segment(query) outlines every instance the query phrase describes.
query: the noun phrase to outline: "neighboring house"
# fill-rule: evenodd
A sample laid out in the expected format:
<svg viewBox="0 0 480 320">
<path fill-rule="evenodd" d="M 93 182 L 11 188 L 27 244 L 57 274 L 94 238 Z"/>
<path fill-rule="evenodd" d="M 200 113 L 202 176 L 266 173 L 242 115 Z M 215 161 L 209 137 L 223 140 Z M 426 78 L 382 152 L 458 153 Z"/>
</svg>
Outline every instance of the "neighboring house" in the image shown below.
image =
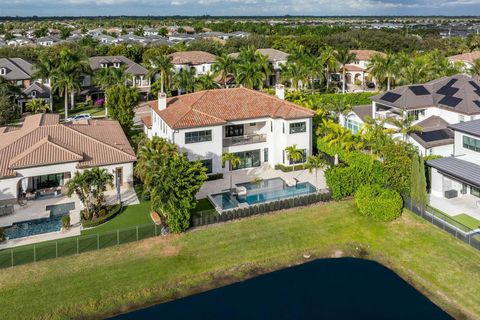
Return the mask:
<svg viewBox="0 0 480 320">
<path fill-rule="evenodd" d="M 346 64 L 346 84 L 354 84 L 362 86 L 370 82 L 375 82 L 369 74 L 367 70 L 369 64 L 371 59 L 375 55 L 383 55 L 385 54 L 378 51 L 372 50 L 350 50 L 350 53 L 354 53 L 356 56 L 356 60 L 351 64 Z"/>
<path fill-rule="evenodd" d="M 451 211 L 457 214 L 466 213 L 480 219 L 480 212 L 478 207 L 480 199 L 480 120 L 474 120 L 472 121 L 464 122 L 451 125 L 449 127 L 454 133 L 454 141 L 453 156 L 427 161 L 427 165 L 431 168 L 431 177 L 430 181 L 431 189 L 431 202 L 433 201 L 435 205 L 442 204 L 441 209 L 447 212 Z"/>
<path fill-rule="evenodd" d="M 135 154 L 118 122 L 110 120 L 89 120 L 60 124 L 58 114 L 35 114 L 25 118 L 22 126 L 18 128 L 6 127 L 0 128 L 0 206 L 17 204 L 19 196 L 26 193 L 36 195 L 40 197 L 64 193 L 64 185 L 76 172 L 95 167 L 105 168 L 117 178 L 113 180 L 122 184 L 131 184 L 133 180 L 133 163 L 136 159 Z"/>
<path fill-rule="evenodd" d="M 226 170 L 246 169 L 260 166 L 265 163 L 273 167 L 278 164 L 292 165 L 284 149 L 294 145 L 303 151 L 303 157 L 296 163 L 302 163 L 306 161 L 306 157 L 312 154 L 312 119 L 314 115 L 313 111 L 283 100 L 285 88 L 280 84 L 277 88 L 277 97 L 253 90 L 244 88 L 210 90 L 169 98 L 162 94 L 157 101 L 150 101 L 151 115 L 143 119 L 145 131 L 148 137 L 157 136 L 164 138 L 177 145 L 181 151 L 187 152 L 189 160 L 202 160 L 207 168 L 209 174 L 225 172 L 225 168 L 222 168 L 221 157 L 223 153 L 234 153 L 240 157 L 242 163 L 236 168 L 231 168 Z"/>
<path fill-rule="evenodd" d="M 195 68 L 195 76 L 200 76 L 204 74 L 210 74 L 213 70 L 212 66 L 215 62 L 218 57 L 207 52 L 201 51 L 186 51 L 184 52 L 176 52 L 169 55 L 169 56 L 174 67 L 176 73 L 177 73 L 184 69 L 188 69 Z"/>
<path fill-rule="evenodd" d="M 44 46 L 51 46 L 57 43 L 61 42 L 61 40 L 53 36 L 45 36 L 47 37 L 43 37 L 36 39 L 36 43 L 39 45 Z"/>
<path fill-rule="evenodd" d="M 45 101 L 45 103 L 49 105 L 50 101 L 50 88 L 47 84 L 43 84 L 38 81 L 34 81 L 30 86 L 22 91 L 23 95 L 17 99 L 21 112 L 26 112 L 25 106 L 28 101 L 32 99 L 41 99 Z"/>
<path fill-rule="evenodd" d="M 474 64 L 476 60 L 480 58 L 480 51 L 472 51 L 474 52 L 465 53 L 453 56 L 448 57 L 448 60 L 452 63 L 458 63 L 463 65 L 465 71 L 471 69 Z"/>
<path fill-rule="evenodd" d="M 267 57 L 273 71 L 270 75 L 266 80 L 266 86 L 274 86 L 280 82 L 282 65 L 286 65 L 289 54 L 286 53 L 279 50 L 274 49 L 270 48 L 264 49 L 257 49 L 256 52 L 261 54 Z M 233 53 L 229 55 L 235 59 L 239 57 L 239 53 Z"/>
<path fill-rule="evenodd" d="M 6 41 L 7 45 L 10 46 L 22 46 L 29 45 L 33 43 L 32 41 L 22 36 L 18 36 L 13 39 Z"/>
<path fill-rule="evenodd" d="M 23 89 L 25 89 L 29 87 L 32 81 L 33 65 L 29 62 L 21 58 L 0 58 L 0 76 L 11 83 Z"/>
<path fill-rule="evenodd" d="M 128 78 L 126 85 L 138 88 L 143 98 L 150 92 L 150 79 L 147 75 L 149 71 L 144 67 L 123 56 L 97 56 L 89 58 L 91 70 L 94 72 L 102 68 L 124 68 Z M 92 82 L 92 78 L 88 75 L 84 75 L 83 80 L 82 87 L 88 91 L 89 95 L 95 95 L 101 93 L 98 88 L 95 88 Z"/>
<path fill-rule="evenodd" d="M 106 34 L 100 34 L 92 37 L 100 42 L 100 43 L 108 45 L 113 44 L 115 44 L 121 42 L 122 39 L 116 38 Z"/>
<path fill-rule="evenodd" d="M 405 117 L 410 117 L 414 119 L 413 123 L 423 127 L 423 133 L 408 134 L 407 140 L 415 145 L 423 155 L 433 154 L 447 156 L 452 155 L 453 133 L 448 125 L 474 120 L 480 118 L 480 82 L 469 76 L 461 74 L 449 77 L 445 77 L 423 84 L 402 86 L 381 94 L 372 97 L 372 105 L 355 107 L 345 118 L 340 121 L 343 126 L 350 127 L 354 126 L 361 127 L 365 122 L 366 114 L 378 121 L 386 121 L 391 118 L 401 119 Z M 385 127 L 396 130 L 400 129 L 389 123 L 385 122 Z M 393 137 L 401 137 L 400 132 Z"/>
<path fill-rule="evenodd" d="M 174 42 L 182 42 L 182 41 L 186 42 L 191 41 L 196 39 L 196 36 L 192 34 L 182 33 L 175 33 L 173 34 L 169 34 L 168 36 L 168 40 Z"/>
<path fill-rule="evenodd" d="M 158 29 L 152 28 L 144 28 L 144 36 L 157 36 L 159 33 Z"/>
</svg>

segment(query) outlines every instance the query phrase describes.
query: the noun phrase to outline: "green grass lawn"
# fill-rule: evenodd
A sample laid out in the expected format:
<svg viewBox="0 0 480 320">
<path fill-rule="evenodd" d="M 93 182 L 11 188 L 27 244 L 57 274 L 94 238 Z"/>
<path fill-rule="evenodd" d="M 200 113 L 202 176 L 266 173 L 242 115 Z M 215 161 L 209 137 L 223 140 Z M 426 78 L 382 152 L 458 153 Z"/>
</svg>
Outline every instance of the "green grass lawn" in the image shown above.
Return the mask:
<svg viewBox="0 0 480 320">
<path fill-rule="evenodd" d="M 312 258 L 348 256 L 361 256 L 378 261 L 391 268 L 457 319 L 479 319 L 480 311 L 480 252 L 454 238 L 447 233 L 408 212 L 396 221 L 389 223 L 376 222 L 358 215 L 353 201 L 343 201 L 290 210 L 201 228 L 182 234 L 148 239 L 143 241 L 67 257 L 0 270 L 0 307 L 2 319 L 36 318 L 41 319 L 57 319 L 93 317 L 98 318 L 137 307 L 198 292 L 305 261 L 303 254 L 309 254 Z"/>
<path fill-rule="evenodd" d="M 458 222 L 472 229 L 476 229 L 480 228 L 480 221 L 466 214 L 461 214 L 451 217 Z"/>
<path fill-rule="evenodd" d="M 68 117 L 72 117 L 78 114 L 88 113 L 89 114 L 93 117 L 104 117 L 105 115 L 105 110 L 104 108 L 100 108 L 89 106 L 83 107 L 85 106 L 76 106 L 73 110 L 69 110 Z M 64 109 L 63 104 L 62 106 L 56 109 L 61 118 L 64 118 Z"/>
</svg>

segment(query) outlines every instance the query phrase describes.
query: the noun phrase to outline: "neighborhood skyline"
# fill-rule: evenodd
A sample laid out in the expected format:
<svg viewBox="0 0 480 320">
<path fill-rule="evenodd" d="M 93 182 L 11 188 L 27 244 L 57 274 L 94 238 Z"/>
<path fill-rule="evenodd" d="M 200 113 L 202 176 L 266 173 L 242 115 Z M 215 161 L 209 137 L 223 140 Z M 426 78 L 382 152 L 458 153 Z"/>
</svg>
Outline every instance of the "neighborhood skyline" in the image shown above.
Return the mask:
<svg viewBox="0 0 480 320">
<path fill-rule="evenodd" d="M 480 0 L 441 0 L 437 1 L 423 0 L 402 0 L 398 1 L 388 0 L 347 0 L 341 3 L 324 0 L 313 1 L 301 0 L 282 0 L 274 2 L 267 0 L 247 0 L 246 2 L 235 0 L 220 1 L 216 0 L 203 0 L 199 1 L 187 0 L 162 0 L 158 1 L 148 0 L 135 1 L 131 0 L 70 0 L 66 1 L 52 0 L 21 0 L 8 3 L 8 7 L 3 6 L 1 16 L 92 16 L 115 16 L 119 15 L 140 16 L 171 16 L 175 15 L 192 16 L 208 15 L 221 16 L 269 16 L 292 15 L 327 16 L 380 16 L 384 15 L 395 16 L 407 15 L 418 16 L 429 16 L 442 15 L 455 16 L 470 15 L 480 9 Z M 1 0 L 0 2 L 5 4 L 5 0 Z"/>
</svg>

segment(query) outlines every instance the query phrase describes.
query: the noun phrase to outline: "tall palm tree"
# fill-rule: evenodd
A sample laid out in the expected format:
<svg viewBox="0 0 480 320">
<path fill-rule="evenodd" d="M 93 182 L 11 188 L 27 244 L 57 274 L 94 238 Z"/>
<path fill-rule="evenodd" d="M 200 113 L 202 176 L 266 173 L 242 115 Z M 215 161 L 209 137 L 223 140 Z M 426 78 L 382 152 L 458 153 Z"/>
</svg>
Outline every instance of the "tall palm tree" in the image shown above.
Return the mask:
<svg viewBox="0 0 480 320">
<path fill-rule="evenodd" d="M 328 47 L 325 47 L 320 56 L 325 71 L 326 85 L 327 91 L 328 91 L 331 78 L 331 73 L 333 72 L 337 72 L 338 66 L 338 62 L 336 59 L 335 51 L 332 47 L 326 46 Z"/>
<path fill-rule="evenodd" d="M 213 70 L 216 76 L 217 75 L 221 75 L 222 81 L 224 87 L 227 88 L 226 77 L 227 79 L 228 74 L 231 74 L 235 72 L 235 61 L 231 56 L 224 54 L 223 54 L 218 57 L 213 65 Z"/>
<path fill-rule="evenodd" d="M 379 154 L 382 148 L 391 140 L 391 136 L 395 131 L 390 128 L 385 128 L 385 124 L 386 120 L 379 121 L 367 115 L 365 122 L 360 131 L 360 136 L 361 136 L 366 147 L 370 149 L 370 153 Z"/>
<path fill-rule="evenodd" d="M 355 61 L 356 57 L 356 53 L 351 53 L 349 49 L 345 48 L 342 48 L 335 53 L 335 55 L 337 62 L 341 65 L 342 75 L 342 93 L 345 93 L 346 89 L 346 65 L 351 63 Z"/>
<path fill-rule="evenodd" d="M 258 66 L 258 67 L 263 74 L 264 76 L 264 82 L 265 84 L 272 71 L 273 71 L 272 66 L 269 61 L 267 56 L 261 54 L 257 52 L 256 57 L 256 63 Z"/>
<path fill-rule="evenodd" d="M 219 85 L 215 82 L 214 75 L 211 73 L 206 73 L 196 79 L 195 84 L 195 90 L 200 91 L 204 90 L 217 89 L 219 88 Z"/>
<path fill-rule="evenodd" d="M 480 59 L 476 59 L 473 64 L 472 66 L 468 71 L 468 72 L 471 76 L 480 77 Z"/>
<path fill-rule="evenodd" d="M 265 78 L 264 73 L 260 69 L 257 63 L 245 60 L 246 61 L 240 61 L 237 66 L 236 70 L 236 74 L 235 76 L 237 84 L 247 88 L 253 89 L 258 88 L 262 88 Z"/>
<path fill-rule="evenodd" d="M 304 83 L 308 77 L 308 71 L 305 65 L 301 63 L 287 61 L 286 65 L 282 66 L 282 79 L 285 81 L 289 81 L 291 89 L 295 91 L 299 90 L 300 85 Z"/>
<path fill-rule="evenodd" d="M 59 93 L 60 96 L 64 98 L 64 119 L 68 119 L 69 102 L 68 100 L 69 96 L 69 92 L 73 91 L 80 88 L 80 86 L 71 75 L 69 72 L 71 69 L 68 62 L 62 62 L 52 75 L 52 90 Z"/>
<path fill-rule="evenodd" d="M 304 152 L 300 149 L 298 149 L 296 144 L 294 144 L 294 145 L 286 147 L 285 150 L 288 159 L 293 162 L 292 178 L 295 179 L 295 163 L 302 159 L 303 153 Z"/>
<path fill-rule="evenodd" d="M 327 161 L 319 155 L 313 156 L 314 155 L 307 157 L 307 161 L 305 165 L 306 169 L 311 173 L 315 170 L 315 182 L 317 190 L 319 186 L 318 181 L 318 171 L 323 169 L 327 167 L 328 165 Z"/>
<path fill-rule="evenodd" d="M 233 153 L 223 153 L 221 157 L 222 165 L 224 167 L 226 167 L 228 162 L 228 164 L 232 170 L 236 168 L 240 165 L 241 161 L 240 157 Z M 230 173 L 230 189 L 234 188 L 233 187 L 233 175 L 231 171 Z"/>
<path fill-rule="evenodd" d="M 181 93 L 183 89 L 184 91 L 185 89 L 185 93 L 190 93 L 194 91 L 195 81 L 195 75 L 196 73 L 195 68 L 185 68 L 187 69 L 183 69 L 175 75 L 175 77 L 174 81 L 178 91 Z"/>
<path fill-rule="evenodd" d="M 413 125 L 414 119 L 415 121 L 414 117 L 404 115 L 404 116 L 400 118 L 396 118 L 392 117 L 387 119 L 387 122 L 397 127 L 402 135 L 404 143 L 405 141 L 406 143 L 408 134 L 416 132 L 422 132 L 423 130 L 422 126 L 417 125 Z"/>
<path fill-rule="evenodd" d="M 125 71 L 125 67 L 123 66 L 119 68 L 109 67 L 105 68 L 101 68 L 94 73 L 93 81 L 95 85 L 99 87 L 105 94 L 105 99 L 104 103 L 105 107 L 105 117 L 108 117 L 107 98 L 108 100 L 107 94 L 107 90 L 114 85 L 123 84 L 127 81 L 127 75 Z"/>
<path fill-rule="evenodd" d="M 376 54 L 372 57 L 370 62 L 366 70 L 376 79 L 383 81 L 383 79 L 387 79 L 387 91 L 389 91 L 391 86 L 391 80 L 396 74 L 398 70 L 398 65 L 394 54 L 389 53 L 385 55 Z"/>
<path fill-rule="evenodd" d="M 339 122 L 341 119 L 343 123 L 344 118 L 348 113 L 352 111 L 352 105 L 348 103 L 344 95 L 339 98 L 334 100 L 326 106 L 326 108 L 329 112 L 333 113 L 333 117 L 336 122 Z M 339 124 L 344 125 L 344 123 Z"/>
<path fill-rule="evenodd" d="M 423 83 L 428 81 L 431 73 L 432 73 L 432 68 L 429 62 L 425 56 L 417 56 L 410 59 L 410 61 L 403 66 L 399 71 L 398 80 L 400 84 L 410 84 Z"/>
<path fill-rule="evenodd" d="M 169 88 L 170 83 L 170 79 L 172 75 L 173 65 L 170 59 L 167 55 L 158 55 L 150 60 L 148 66 L 149 71 L 148 75 L 151 79 L 155 79 L 156 76 L 159 75 L 161 83 L 161 92 L 165 92 L 166 88 Z"/>
<path fill-rule="evenodd" d="M 40 56 L 37 62 L 33 67 L 34 71 L 33 78 L 40 79 L 44 85 L 46 80 L 50 80 L 50 87 L 49 100 L 50 110 L 53 111 L 53 92 L 52 87 L 53 85 L 52 80 L 52 76 L 55 70 L 58 66 L 58 61 L 54 59 L 50 56 L 46 54 Z"/>
</svg>

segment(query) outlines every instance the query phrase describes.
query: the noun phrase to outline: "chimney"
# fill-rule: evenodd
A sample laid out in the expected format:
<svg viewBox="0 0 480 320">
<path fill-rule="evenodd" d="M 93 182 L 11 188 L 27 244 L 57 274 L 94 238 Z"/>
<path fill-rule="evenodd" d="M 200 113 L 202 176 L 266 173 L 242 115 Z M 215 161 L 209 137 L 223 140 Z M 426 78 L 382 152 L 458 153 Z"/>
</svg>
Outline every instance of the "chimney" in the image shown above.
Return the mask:
<svg viewBox="0 0 480 320">
<path fill-rule="evenodd" d="M 277 84 L 275 87 L 275 93 L 276 97 L 280 99 L 285 100 L 285 86 L 281 84 Z"/>
<path fill-rule="evenodd" d="M 167 97 L 165 93 L 161 92 L 159 92 L 158 95 L 158 107 L 159 111 L 166 109 L 167 105 Z"/>
</svg>

